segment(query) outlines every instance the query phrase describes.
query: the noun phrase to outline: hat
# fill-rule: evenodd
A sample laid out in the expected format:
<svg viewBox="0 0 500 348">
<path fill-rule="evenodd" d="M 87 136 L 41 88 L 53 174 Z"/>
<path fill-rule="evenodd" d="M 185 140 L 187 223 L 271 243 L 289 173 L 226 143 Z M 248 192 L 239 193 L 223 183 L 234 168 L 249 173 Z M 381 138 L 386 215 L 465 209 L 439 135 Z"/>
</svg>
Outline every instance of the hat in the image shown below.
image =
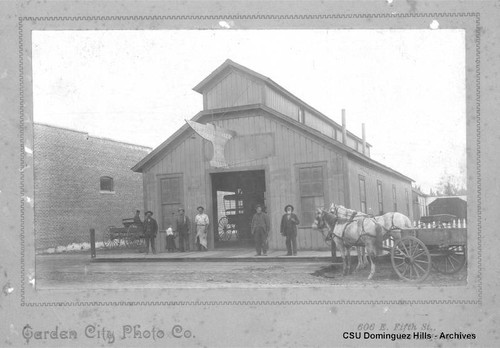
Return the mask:
<svg viewBox="0 0 500 348">
<path fill-rule="evenodd" d="M 294 211 L 294 207 L 290 204 L 289 204 L 287 205 L 286 205 L 284 209 L 285 211 L 286 212 L 289 207 L 293 210 L 291 211 Z"/>
<path fill-rule="evenodd" d="M 148 210 L 148 211 L 145 212 L 145 216 L 146 215 L 150 214 L 153 215 L 153 212 Z"/>
<path fill-rule="evenodd" d="M 204 209 L 204 207 L 203 206 L 199 206 L 198 208 L 197 206 L 197 210 L 199 210 L 201 208 L 203 211 Z"/>
<path fill-rule="evenodd" d="M 179 209 L 178 207 L 178 212 L 183 211 L 185 211 L 185 209 L 181 207 Z"/>
<path fill-rule="evenodd" d="M 263 208 L 262 204 L 256 204 L 255 207 L 255 209 L 260 208 L 258 207 Z"/>
</svg>

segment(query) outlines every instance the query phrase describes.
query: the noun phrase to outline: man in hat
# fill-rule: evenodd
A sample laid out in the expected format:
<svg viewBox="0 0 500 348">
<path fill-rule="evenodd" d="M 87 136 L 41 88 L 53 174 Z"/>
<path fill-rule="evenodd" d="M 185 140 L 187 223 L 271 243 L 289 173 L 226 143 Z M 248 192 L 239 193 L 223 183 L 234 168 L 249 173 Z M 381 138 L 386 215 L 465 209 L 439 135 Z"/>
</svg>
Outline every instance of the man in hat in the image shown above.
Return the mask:
<svg viewBox="0 0 500 348">
<path fill-rule="evenodd" d="M 208 251 L 207 239 L 209 220 L 208 216 L 204 212 L 204 207 L 200 206 L 197 209 L 198 213 L 195 217 L 196 231 L 197 232 L 196 237 L 196 242 L 199 251 Z"/>
<path fill-rule="evenodd" d="M 290 204 L 285 207 L 285 213 L 282 218 L 281 222 L 280 231 L 282 235 L 286 237 L 287 256 L 297 255 L 297 226 L 300 222 L 296 214 L 293 213 L 294 207 Z"/>
<path fill-rule="evenodd" d="M 251 227 L 251 232 L 253 236 L 254 234 L 256 252 L 256 256 L 260 256 L 262 251 L 263 256 L 267 256 L 267 244 L 268 234 L 270 230 L 270 221 L 268 215 L 262 211 L 262 205 L 258 204 L 256 207 L 256 212 L 252 218 Z"/>
<path fill-rule="evenodd" d="M 178 234 L 179 238 L 179 250 L 182 252 L 189 251 L 189 238 L 190 220 L 186 215 L 185 217 L 185 212 L 184 208 L 178 208 L 178 215 L 175 221 L 175 230 Z"/>
<path fill-rule="evenodd" d="M 158 231 L 158 225 L 155 219 L 152 218 L 153 212 L 149 211 L 148 210 L 145 214 L 146 216 L 144 221 L 143 224 L 144 233 L 146 242 L 146 254 L 149 254 L 149 247 L 151 243 L 151 249 L 153 254 L 156 254 L 155 243 L 155 238 Z"/>
</svg>

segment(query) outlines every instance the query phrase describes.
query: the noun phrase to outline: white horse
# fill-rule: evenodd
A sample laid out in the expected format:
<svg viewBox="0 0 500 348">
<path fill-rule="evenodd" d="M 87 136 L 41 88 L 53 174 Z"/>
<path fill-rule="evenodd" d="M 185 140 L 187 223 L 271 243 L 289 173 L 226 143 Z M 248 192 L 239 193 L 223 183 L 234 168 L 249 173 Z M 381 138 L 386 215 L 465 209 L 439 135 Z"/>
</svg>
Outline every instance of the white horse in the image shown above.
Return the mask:
<svg viewBox="0 0 500 348">
<path fill-rule="evenodd" d="M 350 250 L 352 246 L 361 247 L 366 247 L 368 260 L 371 262 L 371 270 L 368 279 L 372 279 L 376 269 L 374 258 L 378 255 L 378 251 L 382 246 L 383 227 L 376 222 L 374 218 L 360 216 L 355 218 L 349 215 L 351 211 L 343 207 L 337 207 L 332 213 L 318 208 L 313 228 L 321 231 L 326 227 L 341 252 L 343 263 L 343 274 L 347 275 L 351 269 Z"/>
<path fill-rule="evenodd" d="M 381 225 L 384 231 L 384 239 L 392 237 L 396 244 L 401 238 L 401 230 L 413 228 L 410 219 L 404 214 L 397 212 L 389 212 L 375 217 L 376 222 Z M 343 211 L 354 219 L 358 217 L 368 217 L 369 215 L 346 208 L 341 205 L 337 205 L 332 203 L 329 210 L 330 212 L 339 211 Z M 358 259 L 358 264 L 355 270 L 364 269 L 368 264 L 368 260 L 366 256 L 366 252 L 364 247 L 360 246 L 356 247 Z"/>
</svg>

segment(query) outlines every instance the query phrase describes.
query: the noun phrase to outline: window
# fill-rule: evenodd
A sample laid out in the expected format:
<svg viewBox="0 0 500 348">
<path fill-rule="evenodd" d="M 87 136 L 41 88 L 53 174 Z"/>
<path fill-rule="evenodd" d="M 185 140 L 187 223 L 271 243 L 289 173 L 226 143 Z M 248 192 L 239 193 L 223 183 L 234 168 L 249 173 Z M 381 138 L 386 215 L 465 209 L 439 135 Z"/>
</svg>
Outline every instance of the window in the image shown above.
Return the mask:
<svg viewBox="0 0 500 348">
<path fill-rule="evenodd" d="M 102 176 L 100 179 L 100 191 L 103 192 L 114 192 L 114 185 L 113 178 L 106 176 Z"/>
<path fill-rule="evenodd" d="M 365 213 L 367 212 L 366 199 L 366 190 L 365 177 L 361 175 L 359 175 L 359 183 L 360 203 L 360 208 L 361 212 Z"/>
<path fill-rule="evenodd" d="M 409 217 L 410 214 L 410 205 L 409 194 L 408 189 L 405 189 L 406 208 L 406 212 Z"/>
<path fill-rule="evenodd" d="M 396 191 L 396 187 L 393 183 L 392 188 L 393 204 L 393 211 L 395 212 L 399 211 L 397 209 L 397 198 Z"/>
<path fill-rule="evenodd" d="M 299 185 L 301 209 L 301 225 L 309 226 L 313 223 L 316 209 L 324 207 L 324 185 L 323 166 L 314 166 L 312 167 L 305 167 L 299 168 Z"/>
<path fill-rule="evenodd" d="M 182 206 L 183 200 L 183 193 L 182 189 L 183 185 L 182 180 L 182 176 L 170 176 L 166 177 L 160 177 L 160 189 L 161 211 L 161 228 L 166 229 L 170 226 L 174 224 L 175 215 L 180 207 Z"/>
<path fill-rule="evenodd" d="M 379 215 L 383 215 L 384 214 L 383 201 L 383 191 L 382 182 L 378 180 L 377 183 L 378 202 L 378 210 Z"/>
<path fill-rule="evenodd" d="M 299 112 L 299 122 L 303 124 L 305 123 L 305 114 L 303 109 L 300 109 Z"/>
</svg>

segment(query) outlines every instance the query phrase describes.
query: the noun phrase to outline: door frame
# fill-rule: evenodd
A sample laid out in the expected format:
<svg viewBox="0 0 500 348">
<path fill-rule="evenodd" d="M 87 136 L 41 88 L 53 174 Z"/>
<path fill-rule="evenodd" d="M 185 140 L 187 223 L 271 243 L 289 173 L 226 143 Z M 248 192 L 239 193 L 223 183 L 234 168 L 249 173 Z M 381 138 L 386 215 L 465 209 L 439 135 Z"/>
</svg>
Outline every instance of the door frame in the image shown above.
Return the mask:
<svg viewBox="0 0 500 348">
<path fill-rule="evenodd" d="M 207 168 L 205 171 L 205 176 L 207 181 L 206 190 L 206 197 L 209 197 L 208 202 L 208 210 L 207 215 L 212 216 L 212 221 L 216 207 L 214 207 L 213 202 L 214 202 L 213 191 L 212 174 L 223 173 L 231 173 L 238 172 L 264 170 L 264 178 L 266 189 L 264 196 L 266 202 L 267 214 L 271 219 L 270 208 L 271 204 L 270 197 L 270 179 L 268 174 L 270 173 L 269 166 L 267 163 L 262 165 L 246 166 L 239 167 L 223 168 Z M 215 241 L 214 235 L 215 235 L 216 226 L 218 226 L 215 221 L 209 225 L 212 227 L 209 229 L 208 242 L 209 249 L 214 249 L 215 245 L 214 241 Z M 271 223 L 272 226 L 272 220 Z"/>
</svg>

